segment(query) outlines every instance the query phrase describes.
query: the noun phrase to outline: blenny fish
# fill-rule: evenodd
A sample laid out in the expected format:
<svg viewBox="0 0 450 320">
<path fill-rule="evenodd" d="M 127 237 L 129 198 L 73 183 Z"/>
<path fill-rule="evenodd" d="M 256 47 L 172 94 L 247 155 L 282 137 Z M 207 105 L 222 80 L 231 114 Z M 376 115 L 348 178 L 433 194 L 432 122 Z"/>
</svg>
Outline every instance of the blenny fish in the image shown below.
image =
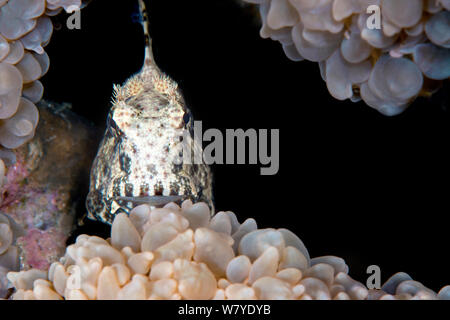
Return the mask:
<svg viewBox="0 0 450 320">
<path fill-rule="evenodd" d="M 193 120 L 191 112 L 187 107 L 178 85 L 158 68 L 153 57 L 151 41 L 148 30 L 148 18 L 143 0 L 139 0 L 142 24 L 146 40 L 144 64 L 140 72 L 126 81 L 124 85 L 114 87 L 113 105 L 108 115 L 106 131 L 91 170 L 90 189 L 86 202 L 89 218 L 112 224 L 115 215 L 121 212 L 129 212 L 136 204 L 145 203 L 156 206 L 187 199 L 206 202 L 213 210 L 212 189 L 212 175 L 209 167 L 205 164 L 190 164 L 180 160 L 184 143 L 189 143 L 195 148 L 200 148 L 193 139 Z"/>
</svg>

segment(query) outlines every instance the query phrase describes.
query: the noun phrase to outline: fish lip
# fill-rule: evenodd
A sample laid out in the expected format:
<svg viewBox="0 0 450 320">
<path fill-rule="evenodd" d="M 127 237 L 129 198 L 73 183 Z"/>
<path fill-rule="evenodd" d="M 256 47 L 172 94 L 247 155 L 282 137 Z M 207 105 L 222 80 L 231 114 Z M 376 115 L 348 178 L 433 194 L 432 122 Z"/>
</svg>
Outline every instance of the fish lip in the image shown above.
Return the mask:
<svg viewBox="0 0 450 320">
<path fill-rule="evenodd" d="M 167 204 L 172 202 L 179 203 L 186 199 L 186 196 L 181 195 L 167 196 L 159 196 L 155 195 L 155 196 L 130 197 L 117 196 L 113 198 L 112 199 L 112 200 L 117 202 L 118 203 L 122 201 L 127 202 L 131 202 L 137 204 L 147 204 L 155 206 L 163 206 Z"/>
<path fill-rule="evenodd" d="M 112 135 L 116 137 L 120 137 L 123 136 L 123 132 L 121 130 L 118 126 L 116 122 L 113 120 L 112 115 L 111 113 L 108 113 L 107 122 L 107 129 L 110 133 Z"/>
</svg>

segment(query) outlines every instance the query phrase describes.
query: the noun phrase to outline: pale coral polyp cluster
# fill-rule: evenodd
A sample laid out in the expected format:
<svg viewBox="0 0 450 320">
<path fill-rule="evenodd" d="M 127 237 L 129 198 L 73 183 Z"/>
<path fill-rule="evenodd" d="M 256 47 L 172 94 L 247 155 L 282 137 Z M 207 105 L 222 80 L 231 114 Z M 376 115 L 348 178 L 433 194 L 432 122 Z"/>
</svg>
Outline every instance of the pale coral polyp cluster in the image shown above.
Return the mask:
<svg viewBox="0 0 450 320">
<path fill-rule="evenodd" d="M 13 149 L 19 147 L 33 137 L 38 121 L 38 111 L 35 105 L 42 97 L 44 88 L 39 79 L 49 70 L 49 59 L 43 48 L 49 43 L 54 28 L 49 17 L 58 13 L 63 9 L 70 11 L 81 7 L 81 0 L 0 0 L 0 145 L 6 148 Z"/>
<path fill-rule="evenodd" d="M 80 235 L 75 243 L 67 248 L 65 256 L 51 266 L 48 272 L 33 269 L 28 271 L 10 272 L 8 278 L 16 289 L 12 299 L 203 299 L 299 299 L 303 300 L 318 299 L 355 300 L 378 299 L 450 299 L 450 286 L 444 287 L 438 295 L 403 273 L 396 274 L 384 285 L 383 290 L 369 290 L 348 275 L 348 268 L 343 259 L 332 256 L 327 256 L 310 259 L 308 252 L 301 240 L 287 229 L 258 229 L 254 219 L 247 219 L 241 225 L 233 212 L 220 212 L 211 218 L 208 206 L 204 203 L 193 204 L 186 200 L 181 207 L 172 203 L 160 209 L 154 209 L 144 204 L 132 210 L 129 216 L 123 213 L 117 215 L 112 225 L 111 238 L 106 240 L 95 236 Z"/>
<path fill-rule="evenodd" d="M 263 24 L 260 33 L 263 38 L 270 38 L 280 42 L 288 58 L 295 61 L 307 60 L 319 63 L 322 77 L 326 82 L 329 92 L 335 98 L 341 100 L 350 99 L 355 102 L 361 100 L 385 115 L 396 115 L 404 111 L 417 96 L 431 94 L 440 87 L 440 81 L 450 78 L 450 0 L 243 0 L 250 3 L 258 4 Z M 366 25 L 370 16 L 367 12 L 367 7 L 375 5 L 381 8 L 381 29 L 371 29 Z"/>
<path fill-rule="evenodd" d="M 0 213 L 0 298 L 5 296 L 9 288 L 9 285 L 6 277 L 7 273 L 11 271 L 15 271 L 19 270 L 19 248 L 15 245 L 16 239 L 24 234 L 23 229 L 9 217 L 7 215 Z"/>
</svg>

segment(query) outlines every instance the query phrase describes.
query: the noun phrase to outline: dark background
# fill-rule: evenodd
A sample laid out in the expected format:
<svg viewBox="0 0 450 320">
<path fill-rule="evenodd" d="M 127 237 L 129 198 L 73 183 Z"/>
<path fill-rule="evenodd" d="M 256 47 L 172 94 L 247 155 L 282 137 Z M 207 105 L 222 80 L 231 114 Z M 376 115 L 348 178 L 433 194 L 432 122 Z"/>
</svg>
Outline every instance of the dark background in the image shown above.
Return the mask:
<svg viewBox="0 0 450 320">
<path fill-rule="evenodd" d="M 280 172 L 274 176 L 259 176 L 259 165 L 214 165 L 216 209 L 234 211 L 242 221 L 253 216 L 261 227 L 287 227 L 299 235 L 313 256 L 334 255 L 343 257 L 350 266 L 350 275 L 364 283 L 367 277 L 366 268 L 373 264 L 381 266 L 383 282 L 395 272 L 404 271 L 435 291 L 450 283 L 449 265 L 448 202 L 450 157 L 447 152 L 450 139 L 450 122 L 448 85 L 431 99 L 420 98 L 402 115 L 391 118 L 385 117 L 362 103 L 336 101 L 329 95 L 315 62 L 289 62 L 278 43 L 260 38 L 256 11 L 233 0 L 153 0 L 148 2 L 155 57 L 159 67 L 177 81 L 196 120 L 202 120 L 204 128 L 232 129 L 239 128 L 280 128 Z M 51 70 L 43 80 L 46 90 L 44 99 L 73 102 L 73 110 L 103 129 L 109 107 L 113 83 L 121 83 L 140 69 L 143 58 L 143 40 L 140 25 L 134 22 L 135 1 L 94 0 L 81 12 L 82 30 L 68 30 L 65 25 L 66 14 L 53 19 L 58 27 L 47 50 L 51 60 Z M 105 232 L 105 227 L 91 226 L 88 232 Z"/>
</svg>

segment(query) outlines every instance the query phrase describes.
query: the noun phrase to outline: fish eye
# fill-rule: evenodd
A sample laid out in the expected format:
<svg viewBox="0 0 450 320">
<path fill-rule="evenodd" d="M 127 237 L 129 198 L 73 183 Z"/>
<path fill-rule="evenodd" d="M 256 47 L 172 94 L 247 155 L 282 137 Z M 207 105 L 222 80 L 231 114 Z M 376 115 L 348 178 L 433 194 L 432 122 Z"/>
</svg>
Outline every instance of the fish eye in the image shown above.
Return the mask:
<svg viewBox="0 0 450 320">
<path fill-rule="evenodd" d="M 191 112 L 188 111 L 184 113 L 183 118 L 184 123 L 187 124 L 189 123 L 192 117 Z"/>
<path fill-rule="evenodd" d="M 117 136 L 119 135 L 120 131 L 116 123 L 112 118 L 111 114 L 108 114 L 107 121 L 107 128 L 110 132 L 112 135 Z"/>
</svg>

